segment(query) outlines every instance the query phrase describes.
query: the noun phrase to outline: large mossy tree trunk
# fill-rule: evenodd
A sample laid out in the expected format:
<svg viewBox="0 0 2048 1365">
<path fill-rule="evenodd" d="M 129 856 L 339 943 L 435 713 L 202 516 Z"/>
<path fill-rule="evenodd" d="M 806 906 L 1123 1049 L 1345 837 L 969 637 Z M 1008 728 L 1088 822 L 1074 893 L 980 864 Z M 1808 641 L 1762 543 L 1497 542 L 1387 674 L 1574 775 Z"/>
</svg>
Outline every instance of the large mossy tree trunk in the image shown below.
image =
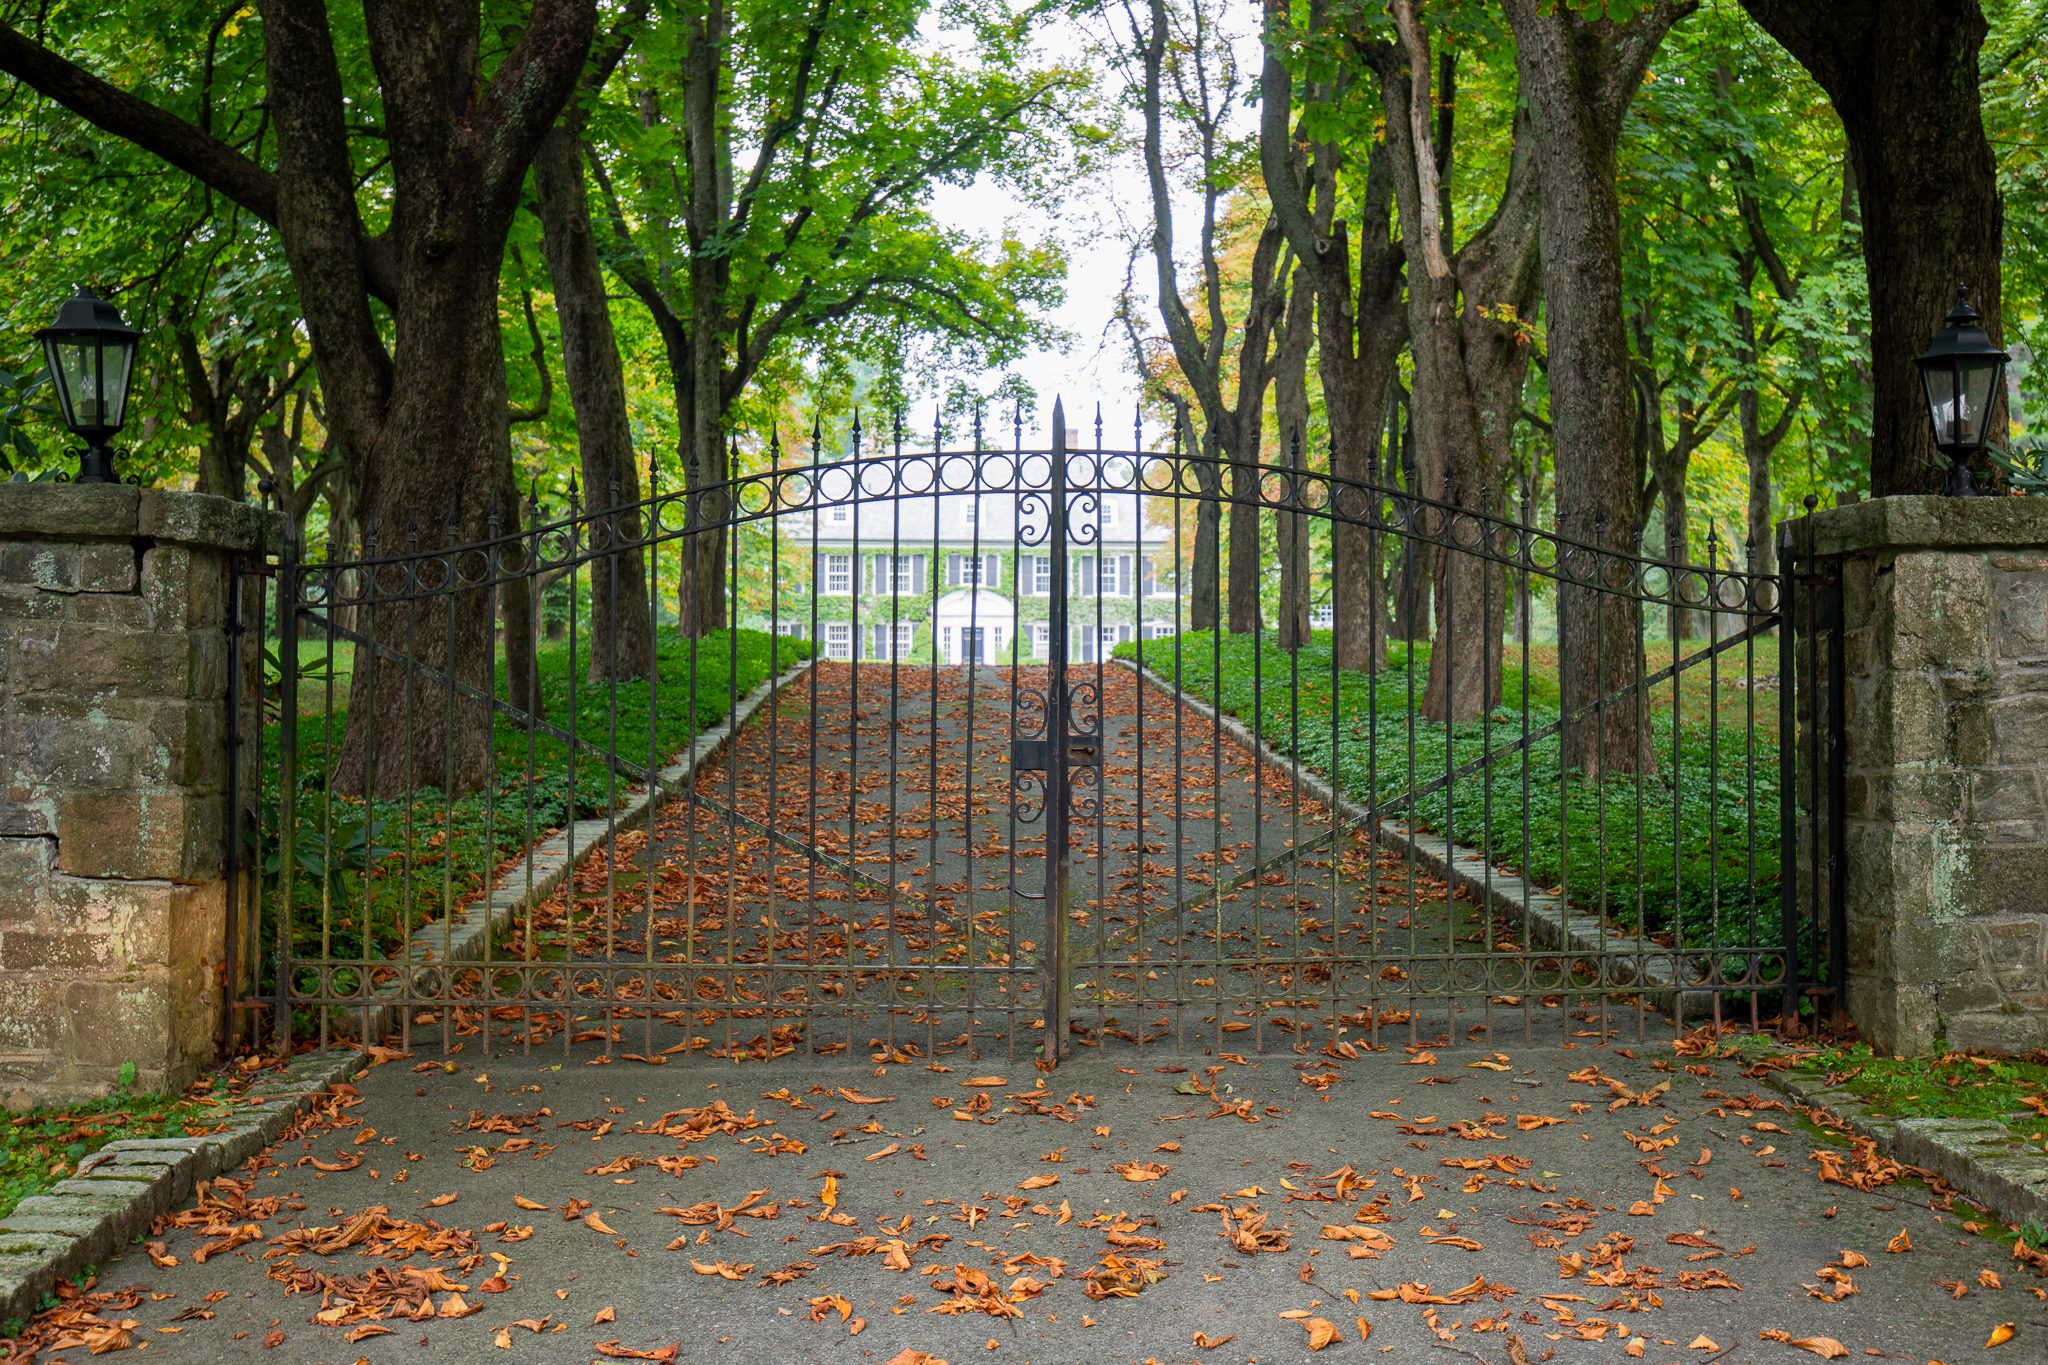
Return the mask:
<svg viewBox="0 0 2048 1365">
<path fill-rule="evenodd" d="M 1535 0 L 1506 0 L 1517 48 L 1517 67 L 1540 177 L 1541 257 L 1560 532 L 1595 547 L 1583 572 L 1560 580 L 1559 626 L 1562 705 L 1569 719 L 1562 736 L 1563 762 L 1588 776 L 1655 771 L 1646 699 L 1635 692 L 1642 674 L 1641 605 L 1630 593 L 1599 590 L 1611 562 L 1601 549 L 1628 554 L 1636 550 L 1635 414 L 1623 304 L 1617 171 L 1619 138 L 1625 112 L 1662 37 L 1693 5 L 1661 0 L 1622 24 Z"/>
<path fill-rule="evenodd" d="M 1978 55 L 1988 28 L 1978 0 L 1742 0 L 1746 11 L 1802 65 L 1829 95 L 1846 133 L 1860 206 L 1870 306 L 1873 396 L 1870 492 L 1877 497 L 1935 491 L 1942 467 L 1913 360 L 1940 325 L 1962 283 L 1995 342 L 2002 336 L 2001 283 L 2002 211 L 1994 159 L 1982 120 Z M 2003 442 L 2006 416 L 2002 401 L 1994 409 L 1990 440 Z"/>
</svg>

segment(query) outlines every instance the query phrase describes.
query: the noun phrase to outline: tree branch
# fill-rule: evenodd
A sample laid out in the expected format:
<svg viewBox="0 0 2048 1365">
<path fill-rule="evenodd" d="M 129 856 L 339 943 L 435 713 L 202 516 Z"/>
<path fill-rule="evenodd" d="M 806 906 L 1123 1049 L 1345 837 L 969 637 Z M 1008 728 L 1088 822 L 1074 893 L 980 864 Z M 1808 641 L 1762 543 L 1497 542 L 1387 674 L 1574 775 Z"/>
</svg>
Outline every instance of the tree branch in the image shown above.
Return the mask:
<svg viewBox="0 0 2048 1365">
<path fill-rule="evenodd" d="M 278 218 L 277 176 L 201 128 L 99 78 L 5 24 L 0 24 L 0 70 L 106 131 L 140 147 L 237 202 L 265 222 L 275 225 Z"/>
</svg>

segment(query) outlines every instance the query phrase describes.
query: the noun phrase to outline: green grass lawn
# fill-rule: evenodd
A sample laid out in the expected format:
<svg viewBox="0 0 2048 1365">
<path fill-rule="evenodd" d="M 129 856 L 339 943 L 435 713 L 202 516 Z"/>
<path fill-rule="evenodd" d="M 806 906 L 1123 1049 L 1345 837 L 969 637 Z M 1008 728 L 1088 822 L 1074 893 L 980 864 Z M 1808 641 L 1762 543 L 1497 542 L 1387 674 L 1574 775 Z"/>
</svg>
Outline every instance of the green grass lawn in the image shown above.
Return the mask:
<svg viewBox="0 0 2048 1365">
<path fill-rule="evenodd" d="M 1360 804 L 1387 803 L 1489 752 L 1493 762 L 1439 790 L 1389 810 L 1487 853 L 1496 865 L 1519 869 L 1544 886 L 1562 888 L 1578 905 L 1603 910 L 1620 927 L 1673 936 L 1684 945 L 1773 943 L 1777 940 L 1779 751 L 1773 731 L 1751 731 L 1726 711 L 1735 699 L 1722 695 L 1719 727 L 1707 724 L 1705 677 L 1685 679 L 1698 704 L 1681 703 L 1679 724 L 1668 706 L 1650 710 L 1658 772 L 1592 782 L 1562 770 L 1555 736 L 1510 753 L 1525 728 L 1538 730 L 1560 714 L 1557 679 L 1534 653 L 1525 676 L 1518 647 L 1507 648 L 1502 707 L 1487 721 L 1446 727 L 1418 716 L 1429 647 L 1393 644 L 1391 665 L 1378 673 L 1334 672 L 1331 636 L 1319 633 L 1292 659 L 1269 635 L 1256 649 L 1250 635 L 1223 635 L 1191 633 L 1143 643 L 1146 666 L 1208 702 L 1255 726 L 1270 745 L 1327 778 Z M 1776 694 L 1764 694 L 1754 704 L 1775 714 Z M 1119 645 L 1117 656 L 1137 660 L 1140 645 Z"/>
<path fill-rule="evenodd" d="M 346 734 L 348 654 L 337 656 L 331 694 L 317 654 L 301 676 L 295 805 L 297 849 L 292 928 L 297 951 L 341 959 L 386 956 L 413 930 L 442 916 L 482 889 L 500 866 L 572 819 L 601 815 L 630 792 L 631 778 L 614 772 L 600 756 L 615 740 L 618 754 L 639 768 L 664 764 L 768 677 L 810 655 L 809 643 L 754 631 L 722 632 L 692 642 L 667 629 L 658 635 L 658 679 L 593 687 L 585 679 L 589 644 L 581 640 L 573 660 L 566 641 L 542 644 L 537 672 L 547 722 L 575 733 L 588 745 L 572 755 L 570 744 L 500 715 L 494 725 L 498 781 L 486 790 L 452 799 L 431 788 L 402 799 L 365 801 L 329 792 L 326 773 Z M 265 736 L 265 793 L 274 803 L 279 784 L 277 724 Z M 267 865 L 274 907 L 280 872 L 273 835 Z M 274 808 L 266 813 L 267 829 L 279 829 Z"/>
</svg>

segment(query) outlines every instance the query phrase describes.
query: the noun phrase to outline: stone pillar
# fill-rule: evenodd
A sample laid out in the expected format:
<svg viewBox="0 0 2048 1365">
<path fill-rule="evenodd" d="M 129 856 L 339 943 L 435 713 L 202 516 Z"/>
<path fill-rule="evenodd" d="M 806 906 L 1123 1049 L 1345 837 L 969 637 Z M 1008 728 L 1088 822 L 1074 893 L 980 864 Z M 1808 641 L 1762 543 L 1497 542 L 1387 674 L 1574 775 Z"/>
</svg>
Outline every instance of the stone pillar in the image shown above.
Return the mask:
<svg viewBox="0 0 2048 1365">
<path fill-rule="evenodd" d="M 1845 631 L 1847 1006 L 1864 1034 L 1882 1051 L 1912 1052 L 1942 1041 L 1953 1047 L 2017 1051 L 2048 1045 L 2048 672 L 2048 498 L 1894 497 L 1817 512 L 1792 531 L 1818 555 L 1840 557 Z"/>
<path fill-rule="evenodd" d="M 114 485 L 0 484 L 0 1100 L 12 1107 L 103 1095 L 132 1063 L 138 1089 L 181 1089 L 219 1047 L 228 905 L 225 879 L 229 568 L 232 557 L 261 548 L 264 520 L 257 509 L 216 498 Z M 253 662 L 257 631 L 245 638 L 245 661 Z"/>
</svg>

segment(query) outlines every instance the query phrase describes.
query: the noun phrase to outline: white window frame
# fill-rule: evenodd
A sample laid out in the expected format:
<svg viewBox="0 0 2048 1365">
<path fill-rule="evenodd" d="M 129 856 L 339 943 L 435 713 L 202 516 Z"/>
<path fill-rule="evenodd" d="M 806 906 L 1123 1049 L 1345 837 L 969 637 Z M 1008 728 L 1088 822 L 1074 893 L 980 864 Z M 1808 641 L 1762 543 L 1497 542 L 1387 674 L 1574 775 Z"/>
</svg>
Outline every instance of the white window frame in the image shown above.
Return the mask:
<svg viewBox="0 0 2048 1365">
<path fill-rule="evenodd" d="M 853 510 L 851 506 L 842 504 L 830 506 L 825 509 L 824 523 L 831 526 L 846 526 L 851 524 L 853 519 Z"/>
<path fill-rule="evenodd" d="M 1050 651 L 1050 628 L 1048 622 L 1032 622 L 1028 627 L 1032 656 L 1038 659 L 1049 659 Z"/>
<path fill-rule="evenodd" d="M 1145 595 L 1149 597 L 1172 597 L 1175 591 L 1173 567 L 1163 555 L 1156 557 L 1148 556 L 1144 562 Z"/>
<path fill-rule="evenodd" d="M 1072 627 L 1073 641 L 1072 661 L 1076 662 L 1095 663 L 1108 660 L 1115 645 L 1130 642 L 1133 634 L 1133 626 L 1127 624 L 1079 625 Z"/>
<path fill-rule="evenodd" d="M 1098 575 L 1102 575 L 1102 568 L 1106 566 L 1108 572 L 1106 578 L 1099 578 L 1103 585 L 1101 596 L 1110 597 L 1127 597 L 1132 595 L 1133 577 L 1132 555 L 1124 554 L 1112 554 L 1104 556 L 1098 555 Z"/>
<path fill-rule="evenodd" d="M 866 657 L 876 660 L 901 659 L 911 653 L 915 642 L 916 622 L 902 622 L 892 623 L 880 622 L 869 625 L 864 643 L 867 648 Z M 894 652 L 889 648 L 893 634 Z"/>
<path fill-rule="evenodd" d="M 885 553 L 869 556 L 869 591 L 877 595 L 898 596 L 917 596 L 924 593 L 925 557 L 922 553 L 890 554 Z"/>
<path fill-rule="evenodd" d="M 850 660 L 853 656 L 853 628 L 851 622 L 836 621 L 825 623 L 822 628 L 825 658 L 835 660 Z"/>
<path fill-rule="evenodd" d="M 1052 560 L 1048 555 L 1024 555 L 1019 557 L 1017 591 L 1019 596 L 1044 597 L 1050 595 L 1052 576 Z"/>
<path fill-rule="evenodd" d="M 1175 622 L 1168 620 L 1152 620 L 1145 623 L 1144 635 L 1145 639 L 1155 639 L 1168 638 L 1178 633 Z"/>
<path fill-rule="evenodd" d="M 999 588 L 1001 574 L 1001 558 L 999 554 L 985 553 L 978 556 L 970 553 L 954 551 L 947 554 L 947 586 L 953 588 Z M 970 568 L 978 562 L 978 572 L 970 572 Z"/>
<path fill-rule="evenodd" d="M 854 566 L 852 553 L 824 553 L 819 556 L 820 562 L 819 572 L 820 594 L 826 596 L 848 596 L 852 594 L 854 578 Z"/>
<path fill-rule="evenodd" d="M 1334 630 L 1334 604 L 1325 603 L 1312 609 L 1309 616 L 1311 630 Z"/>
<path fill-rule="evenodd" d="M 806 638 L 807 623 L 800 620 L 777 621 L 774 632 L 779 635 L 800 639 Z"/>
</svg>

